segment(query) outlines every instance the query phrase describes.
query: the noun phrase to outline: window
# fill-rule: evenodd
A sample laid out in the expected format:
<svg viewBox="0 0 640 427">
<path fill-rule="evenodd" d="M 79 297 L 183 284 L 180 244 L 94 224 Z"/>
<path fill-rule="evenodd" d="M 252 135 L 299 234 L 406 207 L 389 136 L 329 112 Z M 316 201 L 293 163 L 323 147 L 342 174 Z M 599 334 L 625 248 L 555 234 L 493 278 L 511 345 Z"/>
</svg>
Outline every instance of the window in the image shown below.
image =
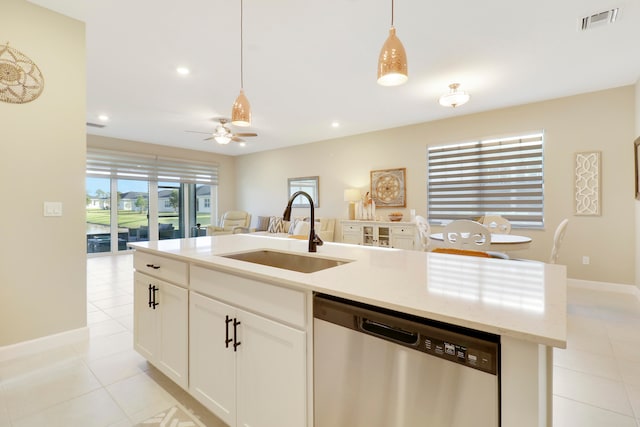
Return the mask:
<svg viewBox="0 0 640 427">
<path fill-rule="evenodd" d="M 434 225 L 443 225 L 455 219 L 475 219 L 487 214 L 500 215 L 508 219 L 514 227 L 526 227 L 535 228 L 543 226 L 543 132 L 521 136 L 428 147 L 427 207 L 429 222 Z"/>
<path fill-rule="evenodd" d="M 86 180 L 87 202 L 87 253 L 127 250 L 127 242 L 187 237 L 189 229 L 199 223 L 205 224 L 210 223 L 213 209 L 217 209 L 217 164 L 163 158 L 152 155 L 145 155 L 89 148 L 87 154 L 87 176 Z M 207 198 L 207 206 L 200 206 L 197 201 L 201 198 Z M 110 213 L 110 206 L 117 206 L 116 212 Z"/>
</svg>

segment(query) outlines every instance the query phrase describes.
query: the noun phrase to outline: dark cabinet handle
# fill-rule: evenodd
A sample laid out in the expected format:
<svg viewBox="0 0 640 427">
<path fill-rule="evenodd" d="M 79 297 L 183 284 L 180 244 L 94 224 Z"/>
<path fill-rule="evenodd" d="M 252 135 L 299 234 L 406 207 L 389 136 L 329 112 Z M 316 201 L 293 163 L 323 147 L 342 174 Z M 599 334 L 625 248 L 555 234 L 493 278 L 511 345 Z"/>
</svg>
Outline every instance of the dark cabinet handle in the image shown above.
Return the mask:
<svg viewBox="0 0 640 427">
<path fill-rule="evenodd" d="M 156 302 L 156 293 L 159 289 L 158 287 L 150 285 L 150 289 L 152 294 L 152 298 L 150 303 L 150 307 L 151 307 L 155 310 L 157 305 L 159 305 L 160 304 Z"/>
<path fill-rule="evenodd" d="M 229 345 L 233 340 L 229 338 L 229 323 L 233 322 L 232 321 L 232 320 L 227 314 L 225 317 L 225 327 L 226 331 L 225 344 L 225 348 L 227 348 L 230 346 Z"/>
<path fill-rule="evenodd" d="M 241 345 L 241 342 L 237 340 L 237 326 L 241 324 L 242 323 L 235 318 L 233 320 L 234 334 L 234 339 L 233 337 L 234 345 L 233 343 L 234 351 L 234 352 L 237 351 L 237 347 Z"/>
<path fill-rule="evenodd" d="M 152 307 L 152 284 L 149 284 L 148 291 L 148 306 L 151 307 Z"/>
<path fill-rule="evenodd" d="M 150 264 L 146 264 L 146 268 L 147 267 L 155 269 L 159 269 L 161 267 L 158 265 Z"/>
</svg>

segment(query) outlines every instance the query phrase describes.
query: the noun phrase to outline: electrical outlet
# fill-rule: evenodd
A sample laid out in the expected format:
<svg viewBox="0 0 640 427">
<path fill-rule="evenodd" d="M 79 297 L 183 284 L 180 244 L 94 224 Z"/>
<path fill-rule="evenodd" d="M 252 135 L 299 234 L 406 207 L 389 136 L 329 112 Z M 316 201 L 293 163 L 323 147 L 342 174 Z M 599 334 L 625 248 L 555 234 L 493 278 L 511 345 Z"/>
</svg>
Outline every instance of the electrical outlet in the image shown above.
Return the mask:
<svg viewBox="0 0 640 427">
<path fill-rule="evenodd" d="M 588 256 L 582 256 L 582 264 L 585 265 L 589 265 L 590 263 L 590 257 Z"/>
</svg>

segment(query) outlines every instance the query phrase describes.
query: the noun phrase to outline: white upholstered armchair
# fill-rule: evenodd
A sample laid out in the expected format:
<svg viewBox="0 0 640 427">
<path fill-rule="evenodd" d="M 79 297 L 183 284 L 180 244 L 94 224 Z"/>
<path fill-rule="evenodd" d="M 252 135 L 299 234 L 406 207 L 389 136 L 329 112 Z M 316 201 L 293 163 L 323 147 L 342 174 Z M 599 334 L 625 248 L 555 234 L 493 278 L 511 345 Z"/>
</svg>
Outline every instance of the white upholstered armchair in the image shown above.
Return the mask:
<svg viewBox="0 0 640 427">
<path fill-rule="evenodd" d="M 211 225 L 207 226 L 207 235 L 214 235 L 231 234 L 247 232 L 249 231 L 251 216 L 248 212 L 242 211 L 226 211 L 221 218 L 219 226 Z"/>
</svg>

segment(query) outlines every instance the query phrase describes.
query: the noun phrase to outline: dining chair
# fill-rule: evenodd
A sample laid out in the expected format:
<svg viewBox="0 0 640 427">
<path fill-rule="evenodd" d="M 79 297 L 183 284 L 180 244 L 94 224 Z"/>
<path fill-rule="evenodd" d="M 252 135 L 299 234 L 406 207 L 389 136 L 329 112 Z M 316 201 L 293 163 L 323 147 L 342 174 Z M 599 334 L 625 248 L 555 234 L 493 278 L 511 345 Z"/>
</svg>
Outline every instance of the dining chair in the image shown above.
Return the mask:
<svg viewBox="0 0 640 427">
<path fill-rule="evenodd" d="M 568 219 L 564 218 L 557 227 L 554 236 L 554 240 L 550 258 L 549 263 L 554 264 L 557 262 L 559 249 L 565 235 L 568 222 Z"/>
<path fill-rule="evenodd" d="M 509 234 L 511 231 L 511 223 L 505 218 L 499 215 L 485 215 L 482 220 L 482 224 L 489 229 L 492 233 L 499 234 Z"/>
<path fill-rule="evenodd" d="M 429 246 L 430 238 L 429 240 L 430 231 L 430 227 L 426 218 L 420 216 L 416 216 L 415 219 L 418 232 L 419 242 L 421 246 L 423 251 L 429 251 Z"/>
<path fill-rule="evenodd" d="M 491 241 L 491 233 L 485 226 L 478 222 L 469 220 L 456 220 L 449 223 L 443 230 L 443 246 L 450 248 L 474 250 L 489 250 Z"/>
</svg>

